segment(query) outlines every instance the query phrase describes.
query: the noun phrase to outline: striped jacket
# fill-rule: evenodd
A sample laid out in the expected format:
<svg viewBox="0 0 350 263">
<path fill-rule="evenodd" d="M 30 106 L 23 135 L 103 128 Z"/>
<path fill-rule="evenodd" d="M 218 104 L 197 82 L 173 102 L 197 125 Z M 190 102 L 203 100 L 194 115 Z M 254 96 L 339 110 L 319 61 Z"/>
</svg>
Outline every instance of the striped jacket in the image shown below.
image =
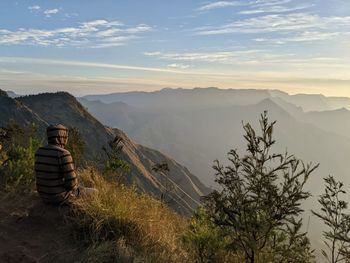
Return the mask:
<svg viewBox="0 0 350 263">
<path fill-rule="evenodd" d="M 68 139 L 68 129 L 62 125 L 50 125 L 47 129 L 48 143 L 47 145 L 38 149 L 35 155 L 35 167 L 37 191 L 44 201 L 51 203 L 60 203 L 66 200 L 70 195 L 71 191 L 77 187 L 77 180 L 72 157 L 69 151 L 64 148 Z"/>
</svg>

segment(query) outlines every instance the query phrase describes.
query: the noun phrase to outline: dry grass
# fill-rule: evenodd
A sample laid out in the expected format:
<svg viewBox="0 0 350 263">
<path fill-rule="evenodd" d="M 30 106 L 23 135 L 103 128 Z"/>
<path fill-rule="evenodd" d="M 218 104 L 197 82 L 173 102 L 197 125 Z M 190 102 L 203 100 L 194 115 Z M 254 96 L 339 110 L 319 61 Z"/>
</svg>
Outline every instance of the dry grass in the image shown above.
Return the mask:
<svg viewBox="0 0 350 263">
<path fill-rule="evenodd" d="M 74 226 L 78 238 L 85 241 L 91 248 L 87 255 L 85 262 L 97 262 L 90 259 L 94 258 L 100 262 L 109 262 L 113 261 L 124 262 L 133 261 L 142 258 L 142 262 L 184 262 L 188 261 L 188 256 L 181 244 L 181 238 L 187 226 L 187 221 L 165 206 L 159 201 L 147 195 L 138 194 L 134 188 L 107 181 L 95 171 L 83 170 L 79 175 L 80 179 L 84 185 L 96 188 L 99 193 L 91 197 L 80 198 L 74 202 L 73 211 L 68 219 Z M 89 254 L 94 254 L 90 258 Z"/>
</svg>

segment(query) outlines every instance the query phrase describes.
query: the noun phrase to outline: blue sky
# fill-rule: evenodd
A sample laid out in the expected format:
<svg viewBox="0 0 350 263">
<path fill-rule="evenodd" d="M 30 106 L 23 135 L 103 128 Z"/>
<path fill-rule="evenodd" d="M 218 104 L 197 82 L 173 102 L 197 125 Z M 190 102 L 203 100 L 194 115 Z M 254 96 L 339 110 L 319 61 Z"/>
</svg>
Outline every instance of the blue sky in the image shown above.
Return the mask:
<svg viewBox="0 0 350 263">
<path fill-rule="evenodd" d="M 154 90 L 166 87 L 203 87 L 214 86 L 224 88 L 277 88 L 292 93 L 320 93 L 332 96 L 350 96 L 350 0 L 312 0 L 306 1 L 290 0 L 185 1 L 145 0 L 111 1 L 74 0 L 18 1 L 2 0 L 0 4 L 0 88 L 25 94 L 47 91 L 66 90 L 76 95 L 134 90 Z"/>
</svg>

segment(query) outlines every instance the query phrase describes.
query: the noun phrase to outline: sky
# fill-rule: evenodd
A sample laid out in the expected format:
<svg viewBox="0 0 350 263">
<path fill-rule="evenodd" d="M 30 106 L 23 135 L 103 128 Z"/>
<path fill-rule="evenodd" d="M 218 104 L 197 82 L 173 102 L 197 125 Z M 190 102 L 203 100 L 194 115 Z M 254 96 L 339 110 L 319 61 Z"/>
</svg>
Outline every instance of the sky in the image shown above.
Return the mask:
<svg viewBox="0 0 350 263">
<path fill-rule="evenodd" d="M 243 0 L 231 1 L 171 0 L 99 0 L 25 0 L 19 1 L 1 0 L 0 5 L 0 88 L 14 91 L 20 94 L 27 94 L 64 90 L 76 95 L 96 94 L 137 90 L 152 91 L 167 87 L 174 88 L 211 87 L 230 88 L 278 89 L 291 93 L 319 93 L 329 96 L 350 96 L 350 0 Z"/>
</svg>

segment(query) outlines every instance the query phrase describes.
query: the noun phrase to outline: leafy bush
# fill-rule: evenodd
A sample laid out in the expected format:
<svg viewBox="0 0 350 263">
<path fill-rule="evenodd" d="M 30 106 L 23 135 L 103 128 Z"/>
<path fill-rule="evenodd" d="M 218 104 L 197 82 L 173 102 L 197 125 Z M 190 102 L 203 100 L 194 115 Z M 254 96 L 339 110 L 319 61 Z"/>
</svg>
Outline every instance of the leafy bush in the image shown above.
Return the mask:
<svg viewBox="0 0 350 263">
<path fill-rule="evenodd" d="M 6 190 L 27 191 L 34 190 L 35 176 L 34 170 L 35 152 L 41 143 L 36 136 L 36 128 L 32 125 L 28 125 L 23 128 L 11 121 L 7 126 L 0 129 L 0 145 L 2 145 L 0 152 L 1 161 L 0 162 L 0 168 L 1 184 Z"/>
<path fill-rule="evenodd" d="M 81 135 L 81 134 L 77 128 L 73 127 L 69 127 L 69 136 L 67 145 L 65 147 L 71 154 L 73 158 L 75 166 L 77 167 L 81 167 L 85 164 L 84 157 L 84 153 L 86 145 L 86 144 Z"/>
<path fill-rule="evenodd" d="M 128 162 L 124 160 L 121 158 L 123 146 L 124 146 L 123 141 L 124 140 L 120 137 L 116 136 L 113 140 L 110 141 L 108 145 L 109 146 L 108 150 L 106 147 L 102 147 L 102 149 L 105 154 L 107 158 L 103 170 L 103 175 L 107 178 L 112 179 L 120 183 L 126 183 L 125 177 L 125 174 L 129 174 L 131 172 L 131 168 Z"/>
<path fill-rule="evenodd" d="M 329 263 L 345 262 L 349 262 L 350 258 L 350 215 L 348 211 L 348 202 L 341 199 L 341 196 L 346 194 L 343 183 L 335 180 L 334 176 L 329 176 L 324 179 L 325 183 L 325 193 L 320 196 L 318 200 L 321 206 L 321 211 L 319 212 L 312 211 L 314 215 L 315 215 L 324 222 L 328 229 L 327 231 L 324 231 L 323 235 L 325 239 L 324 242 L 328 250 L 322 250 L 322 253 Z"/>
<path fill-rule="evenodd" d="M 199 207 L 194 213 L 192 217 L 189 225 L 183 237 L 183 241 L 189 252 L 192 256 L 194 261 L 202 263 L 207 262 L 226 262 L 224 257 L 230 256 L 226 249 L 229 242 L 227 237 L 221 229 L 211 222 L 209 217 L 207 213 L 203 207 Z"/>
<path fill-rule="evenodd" d="M 297 226 L 297 219 L 303 210 L 300 206 L 301 202 L 309 197 L 310 193 L 304 190 L 304 186 L 310 175 L 318 166 L 307 165 L 293 155 L 272 153 L 272 147 L 275 143 L 272 137 L 273 129 L 275 122 L 269 123 L 266 112 L 261 115 L 260 123 L 261 133 L 257 134 L 249 123 L 244 125 L 245 133 L 244 137 L 247 142 L 247 153 L 241 158 L 236 150 L 231 150 L 228 155 L 229 164 L 225 167 L 216 161 L 214 167 L 216 174 L 216 182 L 220 185 L 222 190 L 215 190 L 205 198 L 205 206 L 213 222 L 229 234 L 231 239 L 230 249 L 245 255 L 245 262 L 266 262 L 268 259 L 263 259 L 266 249 L 272 249 L 271 242 L 277 233 L 283 232 L 288 233 L 288 229 Z M 294 243 L 295 239 L 290 238 Z"/>
</svg>

